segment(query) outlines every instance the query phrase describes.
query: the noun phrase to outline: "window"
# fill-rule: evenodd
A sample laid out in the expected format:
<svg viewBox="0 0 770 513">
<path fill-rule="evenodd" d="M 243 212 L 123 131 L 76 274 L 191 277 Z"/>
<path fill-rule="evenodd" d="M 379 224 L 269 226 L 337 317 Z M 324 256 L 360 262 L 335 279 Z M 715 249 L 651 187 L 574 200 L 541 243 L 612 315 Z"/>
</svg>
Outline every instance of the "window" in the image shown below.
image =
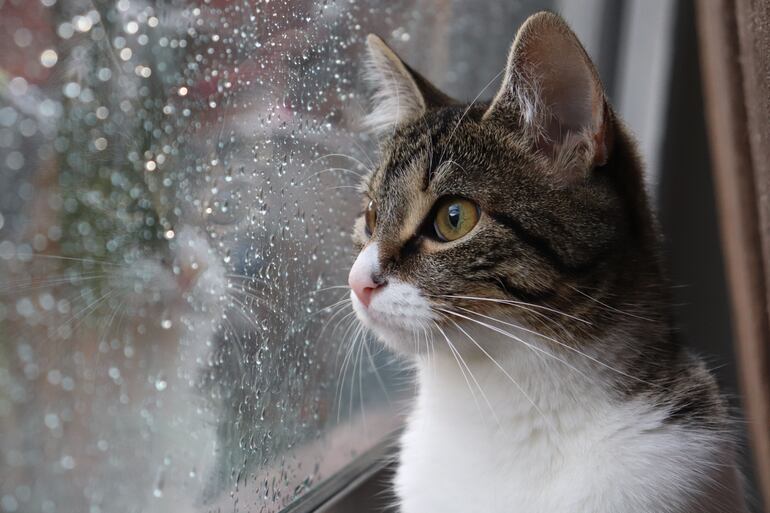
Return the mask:
<svg viewBox="0 0 770 513">
<path fill-rule="evenodd" d="M 471 98 L 495 78 L 517 24 L 542 1 L 483 5 L 470 1 L 167 1 L 6 0 L 0 4 L 0 274 L 0 420 L 2 469 L 0 511 L 215 511 L 220 510 L 277 511 L 323 487 L 340 487 L 375 460 L 367 451 L 377 450 L 400 425 L 399 408 L 412 386 L 408 373 L 375 344 L 365 344 L 346 303 L 346 276 L 352 258 L 349 227 L 359 208 L 355 184 L 376 158 L 376 142 L 361 132 L 358 122 L 368 102 L 359 72 L 365 34 L 382 33 L 417 66 L 460 97 Z"/>
</svg>

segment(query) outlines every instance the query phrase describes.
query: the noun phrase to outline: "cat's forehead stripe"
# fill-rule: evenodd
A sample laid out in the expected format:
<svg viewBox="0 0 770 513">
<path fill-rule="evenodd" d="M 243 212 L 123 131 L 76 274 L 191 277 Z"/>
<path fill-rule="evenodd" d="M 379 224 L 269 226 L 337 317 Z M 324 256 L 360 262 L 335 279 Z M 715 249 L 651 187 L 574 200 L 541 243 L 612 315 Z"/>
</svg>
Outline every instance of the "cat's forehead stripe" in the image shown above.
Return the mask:
<svg viewBox="0 0 770 513">
<path fill-rule="evenodd" d="M 428 197 L 420 187 L 420 183 L 427 163 L 424 158 L 416 158 L 411 160 L 402 173 L 403 181 L 399 183 L 398 204 L 391 205 L 397 215 L 398 237 L 399 242 L 405 242 L 414 236 L 432 205 L 432 198 Z"/>
<path fill-rule="evenodd" d="M 411 125 L 400 127 L 395 137 L 398 142 L 394 144 L 387 161 L 381 169 L 378 182 L 384 184 L 394 179 L 404 178 L 403 171 L 417 160 L 422 161 L 422 166 L 419 170 L 421 177 L 420 189 L 424 191 L 428 189 L 437 169 L 443 161 L 449 158 L 449 152 L 442 143 L 450 143 L 450 139 L 455 135 L 463 114 L 461 110 L 454 108 L 446 108 L 431 112 L 418 123 Z"/>
<path fill-rule="evenodd" d="M 462 114 L 458 114 L 457 109 L 443 109 L 434 113 L 433 120 L 428 131 L 428 146 L 429 159 L 428 164 L 425 168 L 425 173 L 423 183 L 423 191 L 428 189 L 437 169 L 447 157 L 446 152 L 446 147 L 440 144 L 443 135 L 448 134 L 450 139 L 458 127 L 462 119 Z M 452 141 L 446 141 L 447 144 Z"/>
</svg>

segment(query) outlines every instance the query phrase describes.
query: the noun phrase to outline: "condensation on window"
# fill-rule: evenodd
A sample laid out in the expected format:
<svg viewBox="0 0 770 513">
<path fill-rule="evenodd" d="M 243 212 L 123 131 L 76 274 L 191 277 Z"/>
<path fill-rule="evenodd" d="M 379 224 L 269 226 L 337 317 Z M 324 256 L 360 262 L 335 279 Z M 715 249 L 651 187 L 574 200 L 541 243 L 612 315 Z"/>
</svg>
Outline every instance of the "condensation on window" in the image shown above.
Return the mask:
<svg viewBox="0 0 770 513">
<path fill-rule="evenodd" d="M 356 190 L 360 177 L 377 164 L 377 143 L 359 127 L 368 102 L 360 71 L 367 33 L 380 33 L 418 68 L 458 98 L 490 97 L 516 26 L 539 2 L 319 0 L 207 1 L 75 0 L 0 0 L 0 512 L 279 511 L 351 463 L 396 429 L 412 386 L 408 371 L 359 328 L 347 302 L 346 273 L 354 258 L 349 227 L 362 206 Z"/>
</svg>

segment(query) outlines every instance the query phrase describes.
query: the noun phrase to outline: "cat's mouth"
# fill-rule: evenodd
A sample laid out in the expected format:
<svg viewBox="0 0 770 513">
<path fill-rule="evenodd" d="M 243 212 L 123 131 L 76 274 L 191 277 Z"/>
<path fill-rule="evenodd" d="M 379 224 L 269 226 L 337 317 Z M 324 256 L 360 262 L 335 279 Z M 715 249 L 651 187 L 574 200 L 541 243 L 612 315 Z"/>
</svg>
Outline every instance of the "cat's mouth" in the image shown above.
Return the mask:
<svg viewBox="0 0 770 513">
<path fill-rule="evenodd" d="M 400 352 L 412 353 L 420 351 L 421 342 L 425 337 L 425 333 L 431 330 L 435 321 L 435 316 L 428 301 L 424 298 L 418 289 L 412 285 L 397 281 L 391 281 L 388 285 L 378 290 L 372 296 L 367 307 L 355 294 L 351 292 L 351 299 L 354 311 L 362 324 L 373 331 L 380 340 Z"/>
</svg>

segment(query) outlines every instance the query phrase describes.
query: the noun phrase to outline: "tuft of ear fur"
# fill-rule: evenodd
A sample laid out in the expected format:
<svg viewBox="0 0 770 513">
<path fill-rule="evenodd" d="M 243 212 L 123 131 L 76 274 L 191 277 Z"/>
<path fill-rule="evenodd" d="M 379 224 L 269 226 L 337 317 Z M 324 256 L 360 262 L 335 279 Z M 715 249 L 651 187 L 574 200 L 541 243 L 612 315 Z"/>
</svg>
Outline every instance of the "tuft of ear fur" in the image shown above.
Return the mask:
<svg viewBox="0 0 770 513">
<path fill-rule="evenodd" d="M 553 161 L 555 172 L 568 181 L 584 176 L 588 170 L 606 163 L 611 142 L 608 132 L 610 113 L 597 71 L 579 40 L 561 17 L 549 12 L 540 12 L 528 18 L 519 30 L 511 48 L 502 85 L 483 119 L 495 119 L 530 133 L 534 146 Z"/>
<path fill-rule="evenodd" d="M 429 109 L 456 103 L 412 69 L 378 36 L 371 34 L 367 37 L 368 56 L 365 69 L 365 79 L 373 90 L 372 101 L 373 105 L 371 110 L 364 120 L 364 127 L 376 133 L 383 133 L 401 123 L 419 118 Z"/>
</svg>

